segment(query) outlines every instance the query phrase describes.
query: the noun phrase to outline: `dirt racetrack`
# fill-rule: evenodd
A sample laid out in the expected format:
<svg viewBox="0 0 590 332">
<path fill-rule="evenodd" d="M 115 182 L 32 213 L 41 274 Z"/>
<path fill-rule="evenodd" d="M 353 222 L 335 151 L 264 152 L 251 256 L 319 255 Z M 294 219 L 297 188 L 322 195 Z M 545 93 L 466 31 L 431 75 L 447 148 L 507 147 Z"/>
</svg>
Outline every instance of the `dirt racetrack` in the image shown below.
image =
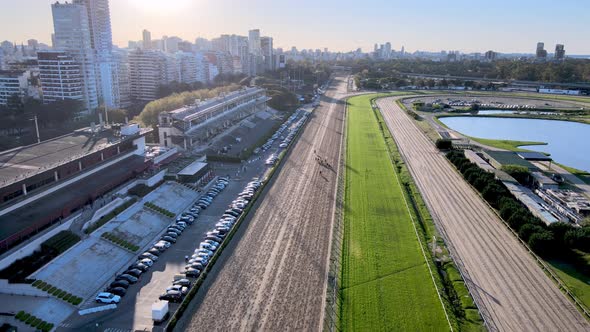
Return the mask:
<svg viewBox="0 0 590 332">
<path fill-rule="evenodd" d="M 177 330 L 200 331 L 311 331 L 321 330 L 327 274 L 334 201 L 337 179 L 336 168 L 339 160 L 344 120 L 344 102 L 339 99 L 346 92 L 347 84 L 345 78 L 335 78 L 321 104 L 310 117 L 309 122 L 265 191 L 212 270 L 178 326 Z M 334 170 L 323 167 L 316 161 L 316 153 L 334 166 Z"/>
<path fill-rule="evenodd" d="M 532 257 L 514 237 L 501 221 L 453 168 L 399 106 L 395 102 L 395 98 L 380 99 L 377 104 L 382 111 L 386 122 L 421 192 L 428 204 L 433 217 L 446 234 L 446 240 L 452 244 L 463 268 L 469 273 L 471 289 L 478 304 L 483 310 L 483 315 L 490 323 L 490 330 L 509 331 L 590 331 L 590 325 L 552 281 L 544 273 Z"/>
</svg>

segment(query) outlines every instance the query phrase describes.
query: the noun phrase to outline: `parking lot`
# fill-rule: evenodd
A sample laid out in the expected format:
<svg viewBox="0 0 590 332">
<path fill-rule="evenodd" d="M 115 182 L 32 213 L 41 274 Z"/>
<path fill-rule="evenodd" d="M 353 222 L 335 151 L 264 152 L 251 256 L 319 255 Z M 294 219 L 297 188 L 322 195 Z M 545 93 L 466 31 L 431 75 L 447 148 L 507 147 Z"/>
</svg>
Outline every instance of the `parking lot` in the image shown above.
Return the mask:
<svg viewBox="0 0 590 332">
<path fill-rule="evenodd" d="M 128 330 L 136 330 L 153 329 L 153 324 L 151 314 L 151 306 L 173 281 L 174 276 L 184 269 L 185 263 L 185 256 L 192 254 L 204 237 L 205 233 L 214 228 L 223 212 L 253 177 L 261 177 L 270 167 L 264 164 L 266 159 L 279 150 L 280 140 L 276 140 L 268 150 L 259 154 L 242 164 L 236 164 L 212 165 L 220 175 L 232 175 L 228 186 L 217 196 L 206 210 L 201 211 L 199 216 L 191 226 L 187 227 L 183 233 L 178 238 L 177 242 L 159 256 L 159 258 L 149 270 L 141 276 L 137 284 L 130 286 L 126 294 L 122 299 L 116 310 L 83 316 L 74 314 L 58 328 L 61 330 L 77 330 L 94 327 L 98 324 L 100 329 L 113 328 Z M 174 205 L 179 206 L 177 197 L 161 195 L 155 204 L 167 208 Z M 186 209 L 191 206 L 192 202 L 199 198 L 196 192 L 188 204 L 184 204 L 182 210 Z M 177 308 L 178 304 L 170 303 L 171 313 Z M 97 306 L 90 301 L 86 303 L 86 307 Z M 121 216 L 122 220 L 126 216 Z"/>
</svg>

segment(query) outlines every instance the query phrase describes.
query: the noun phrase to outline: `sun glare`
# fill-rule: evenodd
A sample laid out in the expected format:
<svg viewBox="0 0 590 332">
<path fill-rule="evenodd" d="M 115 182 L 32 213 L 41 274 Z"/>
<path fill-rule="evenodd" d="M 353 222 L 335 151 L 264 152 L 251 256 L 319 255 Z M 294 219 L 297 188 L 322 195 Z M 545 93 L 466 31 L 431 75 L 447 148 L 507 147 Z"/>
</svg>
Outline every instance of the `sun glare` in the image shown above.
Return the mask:
<svg viewBox="0 0 590 332">
<path fill-rule="evenodd" d="M 190 4 L 192 0 L 129 0 L 138 10 L 151 13 L 176 12 L 181 11 L 187 8 Z"/>
</svg>

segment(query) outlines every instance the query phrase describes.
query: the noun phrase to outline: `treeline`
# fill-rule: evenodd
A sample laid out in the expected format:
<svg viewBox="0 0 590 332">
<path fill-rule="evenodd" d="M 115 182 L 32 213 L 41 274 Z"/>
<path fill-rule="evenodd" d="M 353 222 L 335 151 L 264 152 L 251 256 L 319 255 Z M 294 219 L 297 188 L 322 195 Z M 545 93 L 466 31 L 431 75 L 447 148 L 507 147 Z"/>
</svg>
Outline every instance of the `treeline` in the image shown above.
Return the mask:
<svg viewBox="0 0 590 332">
<path fill-rule="evenodd" d="M 539 63 L 527 61 L 518 61 L 505 59 L 489 62 L 474 60 L 468 60 L 451 62 L 413 59 L 397 59 L 383 62 L 377 62 L 370 60 L 360 60 L 352 64 L 354 73 L 361 73 L 367 69 L 368 78 L 376 78 L 395 77 L 401 73 L 408 73 L 473 77 L 473 79 L 485 78 L 490 79 L 519 80 L 545 82 L 560 82 L 565 83 L 590 82 L 590 59 L 570 59 L 560 62 L 547 62 Z"/>
<path fill-rule="evenodd" d="M 568 259 L 568 256 L 572 249 L 590 252 L 590 226 L 576 227 L 569 224 L 560 222 L 547 225 L 534 215 L 518 201 L 514 197 L 499 180 L 496 180 L 494 174 L 486 172 L 467 159 L 462 151 L 453 151 L 448 153 L 447 157 L 463 175 L 468 182 L 481 193 L 484 199 L 492 206 L 497 209 L 500 215 L 519 236 L 522 240 L 526 242 L 533 251 L 543 257 L 552 257 Z"/>
<path fill-rule="evenodd" d="M 227 93 L 239 90 L 241 86 L 236 84 L 232 84 L 227 86 L 210 89 L 203 89 L 178 93 L 174 93 L 169 96 L 149 102 L 134 120 L 139 122 L 146 126 L 152 126 L 158 124 L 158 115 L 162 112 L 172 111 L 186 105 L 194 104 L 196 99 L 204 100 L 215 97 L 222 93 Z"/>
</svg>

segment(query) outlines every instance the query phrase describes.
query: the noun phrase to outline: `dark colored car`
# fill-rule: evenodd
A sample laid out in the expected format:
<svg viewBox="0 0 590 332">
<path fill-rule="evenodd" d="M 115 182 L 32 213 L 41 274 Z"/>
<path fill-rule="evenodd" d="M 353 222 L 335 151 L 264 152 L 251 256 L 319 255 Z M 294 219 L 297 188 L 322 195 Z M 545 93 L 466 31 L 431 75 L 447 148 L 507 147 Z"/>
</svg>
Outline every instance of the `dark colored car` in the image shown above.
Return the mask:
<svg viewBox="0 0 590 332">
<path fill-rule="evenodd" d="M 130 269 L 126 271 L 125 270 L 124 274 L 128 274 L 137 278 L 141 277 L 140 276 L 143 272 L 141 270 L 137 269 Z"/>
<path fill-rule="evenodd" d="M 139 262 L 136 262 L 136 263 L 129 266 L 128 269 L 138 269 L 144 272 L 146 272 L 149 268 L 148 266 Z"/>
<path fill-rule="evenodd" d="M 187 277 L 197 278 L 200 274 L 200 271 L 196 269 L 188 269 L 190 270 L 186 270 L 184 273 L 186 276 Z"/>
<path fill-rule="evenodd" d="M 178 237 L 180 234 L 181 236 L 181 231 L 175 228 L 168 228 L 167 231 L 167 233 L 173 233 Z M 147 258 L 149 258 L 148 256 Z"/>
<path fill-rule="evenodd" d="M 176 292 L 172 292 L 170 293 L 166 293 L 159 296 L 160 301 L 161 300 L 165 300 L 171 302 L 181 302 L 182 300 L 182 296 L 180 293 Z"/>
<path fill-rule="evenodd" d="M 127 281 L 132 284 L 136 283 L 138 280 L 138 278 L 128 274 L 122 274 L 118 276 L 117 275 L 116 280 L 123 280 Z"/>
<path fill-rule="evenodd" d="M 109 288 L 108 291 L 109 292 L 111 293 L 122 297 L 125 296 L 126 293 L 126 289 L 122 287 L 112 287 L 114 288 Z"/>
<path fill-rule="evenodd" d="M 188 287 L 193 283 L 190 280 L 186 279 L 181 279 L 173 282 L 173 285 L 179 285 Z"/>
<path fill-rule="evenodd" d="M 160 240 L 162 240 L 173 243 L 176 243 L 176 239 L 170 236 L 165 235 L 161 237 Z"/>
<path fill-rule="evenodd" d="M 121 287 L 126 289 L 127 288 L 131 285 L 130 284 L 128 281 L 124 280 L 117 280 L 113 282 L 109 285 L 109 288 L 114 288 Z"/>
<path fill-rule="evenodd" d="M 237 218 L 237 216 L 238 218 L 240 214 L 237 212 L 233 210 L 229 209 L 230 210 L 226 210 L 225 213 L 226 214 L 228 214 Z"/>
<path fill-rule="evenodd" d="M 165 234 L 164 235 L 164 236 L 168 236 L 172 237 L 176 239 L 176 238 L 180 235 L 175 232 L 171 231 L 170 231 Z"/>
</svg>

